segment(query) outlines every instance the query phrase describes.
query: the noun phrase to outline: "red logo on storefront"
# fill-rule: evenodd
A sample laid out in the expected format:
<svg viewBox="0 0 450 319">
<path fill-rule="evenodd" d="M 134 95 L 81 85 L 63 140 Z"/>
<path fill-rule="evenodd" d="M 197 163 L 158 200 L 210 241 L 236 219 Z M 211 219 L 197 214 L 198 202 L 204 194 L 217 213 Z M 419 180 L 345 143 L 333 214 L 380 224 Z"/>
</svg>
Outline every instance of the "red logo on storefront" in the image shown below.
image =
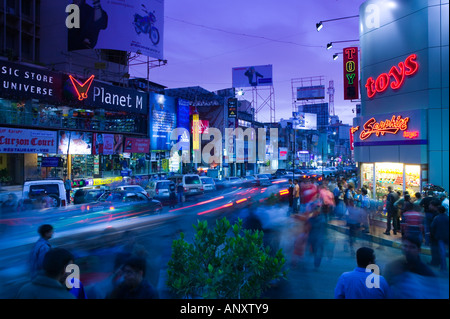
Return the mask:
<svg viewBox="0 0 450 319">
<path fill-rule="evenodd" d="M 77 93 L 79 101 L 80 100 L 81 101 L 87 98 L 87 94 L 93 81 L 94 77 L 94 75 L 92 75 L 82 84 L 71 75 L 69 75 L 69 77 Z"/>
<path fill-rule="evenodd" d="M 383 73 L 378 76 L 375 81 L 371 76 L 367 80 L 365 86 L 367 90 L 367 97 L 372 98 L 377 94 L 386 91 L 389 86 L 394 90 L 399 89 L 403 84 L 406 76 L 410 76 L 414 75 L 417 71 L 419 67 L 418 63 L 416 62 L 417 56 L 416 54 L 412 54 L 407 57 L 405 61 L 398 63 L 398 66 L 393 66 L 388 73 Z M 394 80 L 391 82 L 391 78 Z"/>
<path fill-rule="evenodd" d="M 403 118 L 402 119 L 401 115 L 397 116 L 393 115 L 391 120 L 381 121 L 379 123 L 373 118 L 369 119 L 364 125 L 364 130 L 360 134 L 360 139 L 365 140 L 373 134 L 377 136 L 384 135 L 387 133 L 392 134 L 396 134 L 400 130 L 405 131 L 408 127 L 409 117 Z"/>
<path fill-rule="evenodd" d="M 410 131 L 404 131 L 403 134 L 404 137 L 412 139 L 417 138 L 419 136 L 419 132 L 418 131 L 414 131 L 408 132 Z"/>
</svg>

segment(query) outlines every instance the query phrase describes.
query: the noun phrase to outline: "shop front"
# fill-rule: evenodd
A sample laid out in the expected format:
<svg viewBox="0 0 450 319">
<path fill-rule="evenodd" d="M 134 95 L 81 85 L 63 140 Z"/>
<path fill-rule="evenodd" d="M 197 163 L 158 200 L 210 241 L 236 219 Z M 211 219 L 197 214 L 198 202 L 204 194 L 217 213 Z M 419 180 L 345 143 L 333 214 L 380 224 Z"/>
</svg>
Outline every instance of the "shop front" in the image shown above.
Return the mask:
<svg viewBox="0 0 450 319">
<path fill-rule="evenodd" d="M 448 2 L 397 0 L 395 7 L 382 0 L 370 0 L 363 3 L 359 8 L 360 30 L 360 71 L 361 115 L 353 120 L 354 156 L 361 173 L 361 183 L 367 185 L 374 198 L 381 199 L 389 186 L 396 190 L 407 191 L 412 195 L 418 191 L 422 191 L 427 183 L 440 186 L 449 191 L 449 113 L 448 78 L 449 72 L 448 39 L 449 19 L 441 12 L 448 12 Z"/>
<path fill-rule="evenodd" d="M 73 76 L 55 72 L 27 64 L 21 64 L 0 60 L 0 126 L 2 143 L 0 151 L 0 182 L 12 184 L 22 184 L 26 179 L 53 178 L 61 178 L 68 177 L 73 180 L 79 180 L 114 177 L 138 174 L 147 174 L 149 169 L 148 150 L 124 150 L 126 138 L 146 139 L 148 145 L 148 97 L 147 93 L 115 86 L 98 81 L 92 76 L 87 79 L 77 79 Z M 48 134 L 52 135 L 52 145 L 42 145 L 38 148 L 31 148 L 35 136 Z M 23 143 L 15 145 L 11 141 Z"/>
<path fill-rule="evenodd" d="M 374 199 L 381 200 L 388 193 L 387 189 L 390 185 L 393 190 L 397 190 L 402 193 L 406 191 L 412 195 L 422 190 L 422 186 L 427 183 L 427 157 L 428 143 L 426 130 L 427 120 L 426 112 L 422 110 L 414 110 L 412 111 L 391 113 L 362 117 L 355 119 L 352 129 L 355 149 L 355 156 L 358 160 L 358 166 L 360 170 L 361 185 L 365 185 Z"/>
</svg>

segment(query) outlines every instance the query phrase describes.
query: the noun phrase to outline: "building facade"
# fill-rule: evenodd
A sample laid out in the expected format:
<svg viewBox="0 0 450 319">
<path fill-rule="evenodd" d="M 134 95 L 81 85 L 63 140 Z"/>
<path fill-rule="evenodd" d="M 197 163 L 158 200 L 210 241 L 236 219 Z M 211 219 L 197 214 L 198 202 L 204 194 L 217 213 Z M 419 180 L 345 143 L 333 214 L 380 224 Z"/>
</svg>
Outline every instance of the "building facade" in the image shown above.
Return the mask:
<svg viewBox="0 0 450 319">
<path fill-rule="evenodd" d="M 387 186 L 412 193 L 422 190 L 424 185 L 429 183 L 449 189 L 449 129 L 449 92 L 448 88 L 449 72 L 449 8 L 448 1 L 425 0 L 415 1 L 402 0 L 391 2 L 373 0 L 364 2 L 360 7 L 361 83 L 361 116 L 355 118 L 353 123 L 354 153 L 360 168 L 362 183 L 370 187 L 374 196 L 381 198 L 386 192 Z"/>
</svg>

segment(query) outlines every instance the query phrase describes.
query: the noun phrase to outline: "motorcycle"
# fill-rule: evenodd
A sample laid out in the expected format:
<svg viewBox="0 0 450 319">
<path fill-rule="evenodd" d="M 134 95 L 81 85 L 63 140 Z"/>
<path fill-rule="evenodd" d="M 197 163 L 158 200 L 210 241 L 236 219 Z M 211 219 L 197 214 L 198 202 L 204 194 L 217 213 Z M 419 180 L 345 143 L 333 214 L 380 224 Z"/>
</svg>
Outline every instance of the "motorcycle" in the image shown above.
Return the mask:
<svg viewBox="0 0 450 319">
<path fill-rule="evenodd" d="M 134 14 L 134 20 L 133 25 L 134 23 L 136 33 L 139 34 L 143 33 L 144 34 L 148 34 L 151 41 L 155 46 L 160 42 L 160 37 L 158 29 L 154 25 L 156 22 L 156 17 L 153 13 L 148 11 L 146 7 L 142 5 L 144 11 L 146 15 L 142 16 L 138 14 Z"/>
</svg>

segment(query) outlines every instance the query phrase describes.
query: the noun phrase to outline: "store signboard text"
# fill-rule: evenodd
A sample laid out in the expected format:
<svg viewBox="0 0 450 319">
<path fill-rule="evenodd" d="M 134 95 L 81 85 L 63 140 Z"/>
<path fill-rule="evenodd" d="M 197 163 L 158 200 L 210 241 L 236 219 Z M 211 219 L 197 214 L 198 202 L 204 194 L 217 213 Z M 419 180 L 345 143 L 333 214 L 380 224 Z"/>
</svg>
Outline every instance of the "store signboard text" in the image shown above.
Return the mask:
<svg viewBox="0 0 450 319">
<path fill-rule="evenodd" d="M 392 66 L 388 73 L 383 73 L 379 75 L 376 79 L 369 77 L 366 82 L 365 86 L 367 90 L 367 96 L 372 99 L 377 93 L 381 93 L 387 90 L 389 86 L 394 90 L 400 89 L 403 86 L 406 76 L 410 76 L 414 75 L 417 71 L 419 67 L 418 63 L 416 62 L 417 56 L 416 54 L 411 54 L 404 61 L 398 63 L 398 66 Z M 391 77 L 393 81 L 391 83 Z"/>
<path fill-rule="evenodd" d="M 377 120 L 373 117 L 366 122 L 363 126 L 363 130 L 360 134 L 360 139 L 364 140 L 368 138 L 374 133 L 377 137 L 383 134 L 383 137 L 386 133 L 393 134 L 397 134 L 399 130 L 404 131 L 408 128 L 409 117 L 402 118 L 401 114 L 397 116 L 393 115 L 391 119 L 386 119 L 385 121 L 381 121 L 377 122 Z"/>
</svg>

